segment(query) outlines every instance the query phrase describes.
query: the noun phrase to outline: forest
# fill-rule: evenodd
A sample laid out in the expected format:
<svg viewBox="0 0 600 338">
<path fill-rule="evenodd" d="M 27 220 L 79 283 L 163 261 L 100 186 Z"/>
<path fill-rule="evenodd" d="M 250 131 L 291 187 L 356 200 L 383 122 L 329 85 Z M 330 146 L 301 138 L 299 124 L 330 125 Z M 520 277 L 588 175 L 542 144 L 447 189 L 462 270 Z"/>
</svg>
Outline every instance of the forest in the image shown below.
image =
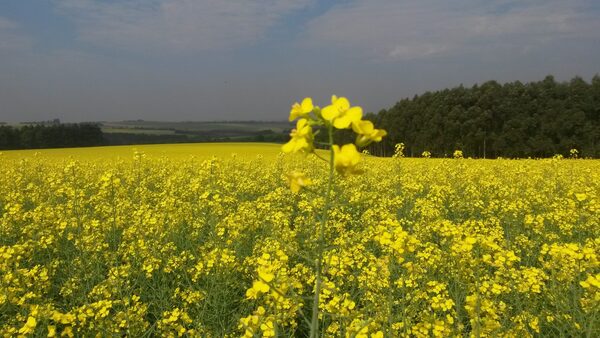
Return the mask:
<svg viewBox="0 0 600 338">
<path fill-rule="evenodd" d="M 29 124 L 16 127 L 5 125 L 0 125 L 0 150 L 22 149 L 61 148 L 70 147 L 78 147 L 103 145 L 105 142 L 100 126 L 92 123 L 66 124 L 57 123 L 55 124 Z"/>
<path fill-rule="evenodd" d="M 589 84 L 579 76 L 565 82 L 557 82 L 554 77 L 549 75 L 541 81 L 528 83 L 514 82 L 501 84 L 493 80 L 467 88 L 461 85 L 451 89 L 429 92 L 399 101 L 392 107 L 368 116 L 376 125 L 388 131 L 388 136 L 379 144 L 372 144 L 368 149 L 372 154 L 388 156 L 393 154 L 395 143 L 405 143 L 405 155 L 419 157 L 424 151 L 428 151 L 435 157 L 452 156 L 454 150 L 462 150 L 465 156 L 476 158 L 505 158 L 550 157 L 556 154 L 568 155 L 571 149 L 577 149 L 581 157 L 600 157 L 600 75 L 594 76 Z"/>
</svg>

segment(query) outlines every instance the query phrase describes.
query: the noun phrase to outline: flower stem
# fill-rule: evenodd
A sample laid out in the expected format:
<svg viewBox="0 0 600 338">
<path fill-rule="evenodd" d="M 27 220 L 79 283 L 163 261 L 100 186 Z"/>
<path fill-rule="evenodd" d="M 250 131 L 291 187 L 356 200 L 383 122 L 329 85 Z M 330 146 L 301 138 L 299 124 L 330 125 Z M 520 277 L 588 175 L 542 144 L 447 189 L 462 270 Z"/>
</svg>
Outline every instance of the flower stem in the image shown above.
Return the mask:
<svg viewBox="0 0 600 338">
<path fill-rule="evenodd" d="M 333 127 L 328 124 L 329 144 L 330 157 L 329 160 L 329 173 L 328 184 L 325 197 L 325 205 L 319 227 L 319 233 L 317 254 L 315 286 L 312 313 L 310 333 L 309 338 L 317 338 L 319 334 L 319 304 L 322 280 L 322 264 L 325 245 L 325 228 L 328 218 L 328 213 L 330 206 L 331 196 L 331 192 L 333 188 L 334 174 L 334 162 L 333 139 Z"/>
</svg>

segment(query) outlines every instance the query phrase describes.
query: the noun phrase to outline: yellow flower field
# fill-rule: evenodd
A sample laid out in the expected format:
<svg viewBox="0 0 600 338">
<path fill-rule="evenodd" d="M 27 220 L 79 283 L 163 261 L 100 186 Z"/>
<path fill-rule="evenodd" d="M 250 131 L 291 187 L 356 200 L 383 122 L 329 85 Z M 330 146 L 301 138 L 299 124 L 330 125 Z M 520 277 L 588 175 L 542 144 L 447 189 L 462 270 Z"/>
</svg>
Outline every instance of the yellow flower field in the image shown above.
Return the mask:
<svg viewBox="0 0 600 338">
<path fill-rule="evenodd" d="M 67 159 L 82 160 L 98 160 L 103 161 L 108 159 L 113 160 L 130 160 L 133 154 L 138 148 L 143 150 L 144 154 L 148 156 L 159 157 L 167 156 L 171 159 L 188 159 L 191 157 L 199 158 L 224 157 L 230 157 L 234 155 L 247 158 L 253 158 L 260 154 L 262 156 L 274 159 L 280 152 L 280 147 L 272 144 L 258 143 L 211 143 L 207 144 L 197 143 L 191 143 L 187 144 L 172 144 L 166 145 L 162 144 L 152 145 L 120 146 L 112 146 L 84 148 L 52 149 L 38 149 L 14 151 L 4 151 L 1 158 L 8 159 L 16 159 L 29 158 L 39 156 L 46 158 L 61 160 Z"/>
<path fill-rule="evenodd" d="M 314 260 L 329 165 L 314 155 L 282 155 L 279 145 L 239 144 L 196 144 L 3 152 L 0 158 L 0 336 L 210 336 L 308 336 L 315 278 Z M 360 175 L 337 175 L 325 223 L 319 314 L 322 335 L 329 337 L 566 336 L 600 337 L 600 160 L 502 160 L 377 158 L 362 154 L 357 168 L 353 161 L 335 164 L 343 169 L 351 165 Z"/>
</svg>

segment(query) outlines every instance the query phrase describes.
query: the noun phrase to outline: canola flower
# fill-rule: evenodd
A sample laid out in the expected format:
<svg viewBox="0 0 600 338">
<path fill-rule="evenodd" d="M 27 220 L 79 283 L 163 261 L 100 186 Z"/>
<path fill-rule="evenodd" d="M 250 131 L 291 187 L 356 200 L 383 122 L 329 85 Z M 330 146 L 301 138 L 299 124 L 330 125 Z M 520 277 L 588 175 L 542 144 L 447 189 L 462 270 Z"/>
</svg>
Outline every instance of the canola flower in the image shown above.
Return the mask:
<svg viewBox="0 0 600 338">
<path fill-rule="evenodd" d="M 303 99 L 302 103 L 294 103 L 290 112 L 289 121 L 293 121 L 297 119 L 298 118 L 304 117 L 312 112 L 315 108 L 313 104 L 312 98 L 307 98 Z"/>
<path fill-rule="evenodd" d="M 337 129 L 345 129 L 351 126 L 351 124 L 360 122 L 363 114 L 362 108 L 357 106 L 351 107 L 347 98 L 333 95 L 331 99 L 331 104 L 323 108 L 321 112 L 323 119 L 329 122 Z"/>
<path fill-rule="evenodd" d="M 380 129 L 375 129 L 373 123 L 367 120 L 352 122 L 352 128 L 355 133 L 357 133 L 356 144 L 361 147 L 366 146 L 373 142 L 380 142 L 383 137 L 387 135 L 387 131 Z"/>
<path fill-rule="evenodd" d="M 319 334 L 326 337 L 440 337 L 469 336 L 492 337 L 600 337 L 600 161 L 583 159 L 489 160 L 361 157 L 356 167 L 362 173 L 342 175 L 333 166 L 334 182 L 328 212 L 324 215 L 330 164 L 314 157 L 243 154 L 232 158 L 233 146 L 214 157 L 160 156 L 181 146 L 140 146 L 120 158 L 110 154 L 74 159 L 64 156 L 6 151 L 0 159 L 0 315 L 0 337 L 177 336 L 203 337 L 306 336 L 310 334 L 321 223 L 326 215 L 319 298 Z M 294 193 L 283 177 L 293 171 L 313 181 Z M 204 145 L 209 149 L 223 149 L 216 145 Z"/>
<path fill-rule="evenodd" d="M 347 144 L 340 147 L 333 144 L 334 162 L 334 167 L 339 173 L 346 174 L 356 173 L 361 172 L 356 169 L 361 157 L 359 152 L 354 144 Z"/>
<path fill-rule="evenodd" d="M 313 126 L 322 127 L 327 130 L 329 137 L 329 146 L 336 170 L 342 174 L 357 173 L 356 167 L 360 161 L 360 156 L 356 147 L 364 147 L 373 142 L 380 142 L 387 134 L 385 130 L 375 128 L 372 122 L 367 120 L 362 120 L 363 110 L 358 106 L 351 106 L 348 98 L 332 95 L 331 104 L 321 109 L 313 104 L 312 98 L 304 98 L 301 103 L 294 103 L 290 112 L 289 121 L 298 119 L 296 127 L 290 134 L 290 140 L 282 146 L 282 152 L 287 153 L 303 152 L 310 153 L 314 151 L 314 139 Z M 356 133 L 356 144 L 346 144 L 341 147 L 334 143 L 334 129 L 348 129 L 349 127 Z"/>
<path fill-rule="evenodd" d="M 287 179 L 290 186 L 291 191 L 295 193 L 298 193 L 301 189 L 302 188 L 312 184 L 312 180 L 306 177 L 306 175 L 302 173 L 294 171 L 293 173 L 287 174 Z"/>
<path fill-rule="evenodd" d="M 312 128 L 309 124 L 307 119 L 302 118 L 297 121 L 297 125 L 295 129 L 293 129 L 290 135 L 292 139 L 282 147 L 282 151 L 289 153 L 301 151 L 307 152 L 311 152 L 314 148 L 313 141 L 314 136 L 313 135 Z"/>
<path fill-rule="evenodd" d="M 386 134 L 385 130 L 376 130 L 371 121 L 362 121 L 362 107 L 356 106 L 352 107 L 347 98 L 333 95 L 331 99 L 331 104 L 322 109 L 313 106 L 312 98 L 303 99 L 302 104 L 294 103 L 292 107 L 289 119 L 291 121 L 298 117 L 304 117 L 297 121 L 297 128 L 292 131 L 290 141 L 282 146 L 282 151 L 288 153 L 300 151 L 309 152 L 314 151 L 312 130 L 309 125 L 323 126 L 327 131 L 329 140 L 328 144 L 330 156 L 329 163 L 329 173 L 328 184 L 324 194 L 325 206 L 322 212 L 321 219 L 316 230 L 319 235 L 316 241 L 315 274 L 315 283 L 313 301 L 311 313 L 309 337 L 314 338 L 319 336 L 321 318 L 320 303 L 323 278 L 323 256 L 325 247 L 329 244 L 325 237 L 325 228 L 327 224 L 334 179 L 334 169 L 342 175 L 357 174 L 361 172 L 357 167 L 360 161 L 361 156 L 357 149 L 356 145 L 364 147 L 374 141 L 379 143 Z M 334 143 L 334 133 L 336 129 L 345 129 L 350 128 L 357 133 L 356 144 L 346 144 L 341 147 Z M 297 192 L 308 182 L 302 174 L 293 173 L 288 180 L 292 191 Z M 251 293 L 256 293 L 253 286 Z M 310 113 L 315 113 L 311 118 Z"/>
</svg>

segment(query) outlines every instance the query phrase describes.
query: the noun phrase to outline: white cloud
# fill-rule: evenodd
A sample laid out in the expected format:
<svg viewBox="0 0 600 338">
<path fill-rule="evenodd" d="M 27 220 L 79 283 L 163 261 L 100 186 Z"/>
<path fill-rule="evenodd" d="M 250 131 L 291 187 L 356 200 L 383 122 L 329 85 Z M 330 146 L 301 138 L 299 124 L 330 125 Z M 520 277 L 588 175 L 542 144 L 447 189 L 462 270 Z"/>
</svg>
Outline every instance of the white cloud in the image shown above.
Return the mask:
<svg viewBox="0 0 600 338">
<path fill-rule="evenodd" d="M 0 17 L 0 52 L 10 52 L 21 51 L 30 47 L 31 42 L 28 36 L 21 31 L 18 24 L 6 18 Z"/>
<path fill-rule="evenodd" d="M 559 1 L 555 0 L 510 1 L 506 0 L 490 2 L 467 0 L 450 1 L 442 0 L 403 1 L 393 0 L 355 0 L 350 3 L 334 6 L 331 10 L 309 23 L 305 38 L 306 43 L 314 47 L 343 49 L 360 55 L 378 59 L 397 60 L 414 59 L 489 49 L 510 49 L 514 51 L 526 52 L 538 45 L 559 39 L 578 38 L 589 38 L 598 40 L 600 35 L 600 20 L 597 20 L 597 13 L 587 13 L 586 9 L 592 0 Z"/>
<path fill-rule="evenodd" d="M 55 0 L 59 11 L 72 18 L 77 25 L 81 40 L 103 46 L 123 48 L 141 51 L 165 51 L 178 52 L 233 48 L 257 41 L 263 37 L 269 28 L 281 21 L 285 16 L 296 10 L 304 8 L 312 4 L 314 0 L 134 0 L 112 1 L 88 0 Z"/>
</svg>

